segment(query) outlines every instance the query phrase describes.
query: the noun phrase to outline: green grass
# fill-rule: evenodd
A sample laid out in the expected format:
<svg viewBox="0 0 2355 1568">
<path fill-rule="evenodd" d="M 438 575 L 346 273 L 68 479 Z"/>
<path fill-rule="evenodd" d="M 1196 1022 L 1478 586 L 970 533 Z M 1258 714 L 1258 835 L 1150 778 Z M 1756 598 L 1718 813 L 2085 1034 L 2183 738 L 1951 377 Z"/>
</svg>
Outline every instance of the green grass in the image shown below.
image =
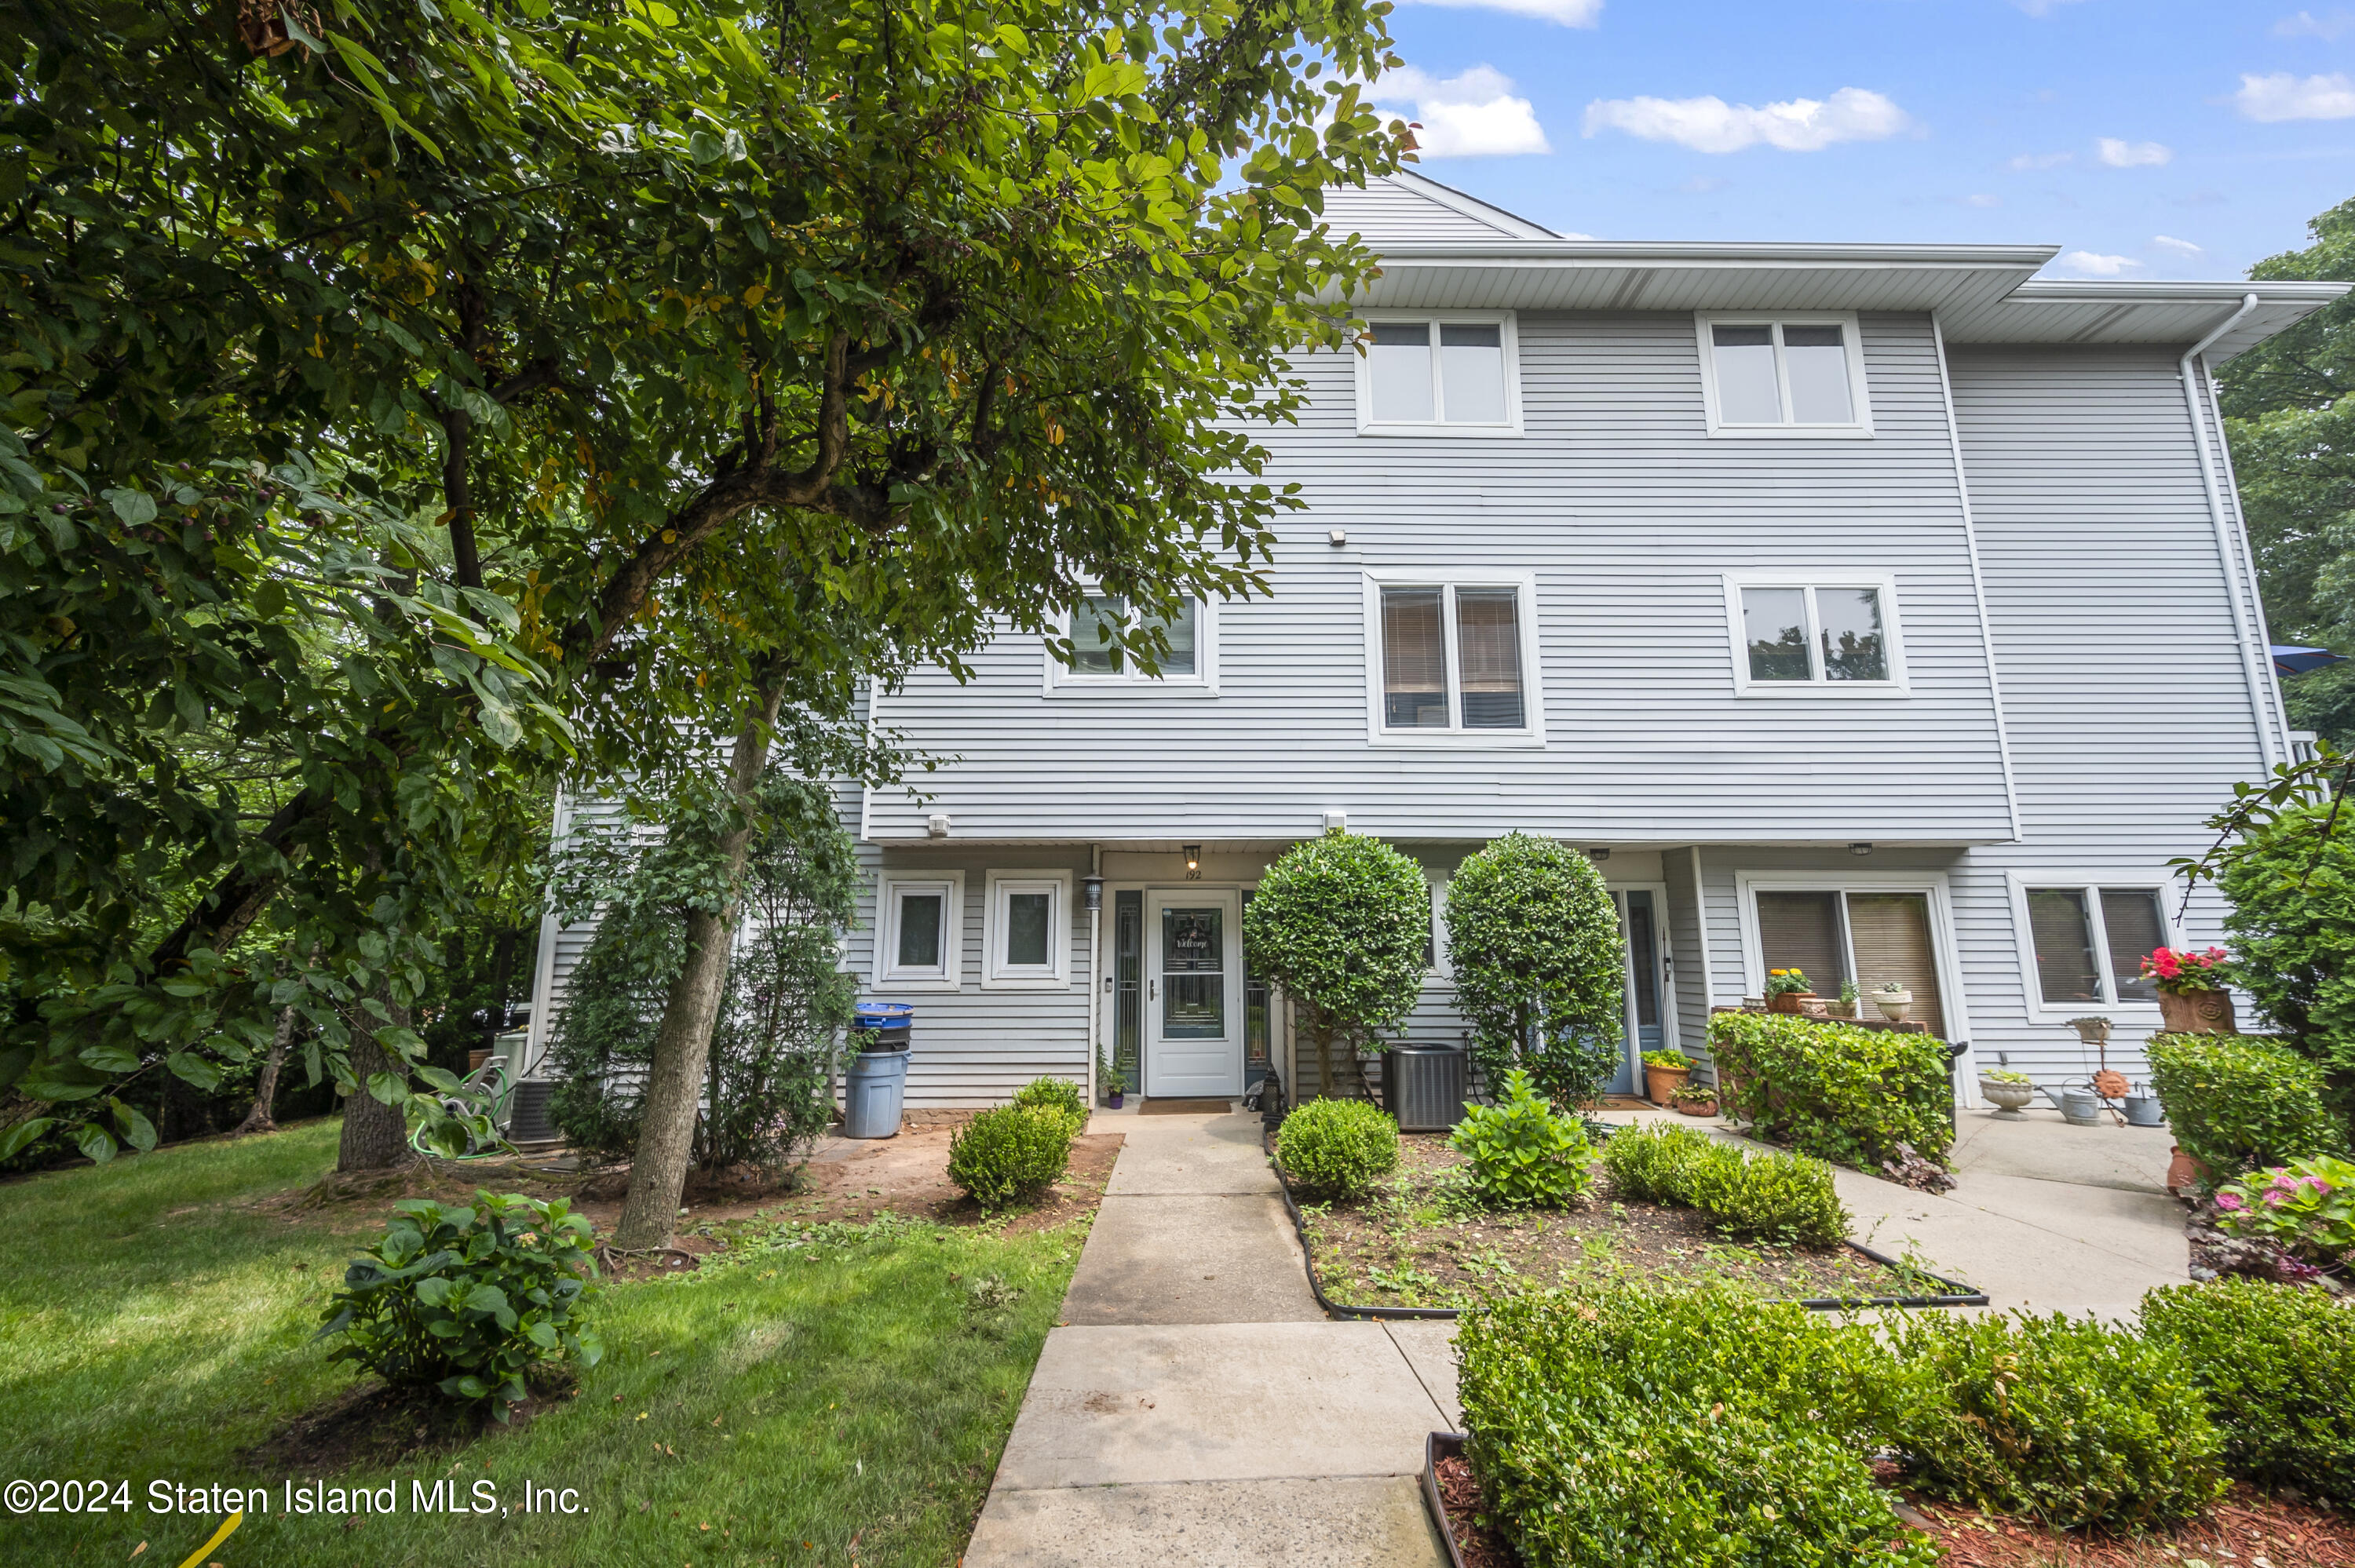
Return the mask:
<svg viewBox="0 0 2355 1568">
<path fill-rule="evenodd" d="M 380 1227 L 381 1204 L 291 1218 L 263 1201 L 315 1179 L 333 1160 L 332 1123 L 235 1142 L 190 1146 L 0 1186 L 0 1400 L 8 1478 L 129 1480 L 135 1511 L 77 1517 L 29 1515 L 0 1520 L 0 1563 L 123 1564 L 143 1540 L 141 1562 L 173 1568 L 203 1543 L 220 1516 L 152 1514 L 146 1506 L 151 1480 L 272 1488 L 271 1512 L 255 1514 L 211 1557 L 229 1568 L 496 1564 L 952 1564 L 961 1552 L 1081 1246 L 1080 1225 L 1019 1235 L 887 1220 L 872 1227 L 828 1226 L 805 1242 L 684 1278 L 612 1287 L 596 1312 L 608 1353 L 569 1400 L 528 1424 L 398 1467 L 325 1478 L 343 1486 L 397 1482 L 402 1512 L 358 1522 L 283 1514 L 282 1471 L 257 1472 L 238 1456 L 356 1382 L 309 1339 L 354 1242 Z M 511 1510 L 525 1481 L 578 1490 L 584 1513 L 445 1518 L 408 1512 L 411 1479 L 492 1480 Z"/>
</svg>

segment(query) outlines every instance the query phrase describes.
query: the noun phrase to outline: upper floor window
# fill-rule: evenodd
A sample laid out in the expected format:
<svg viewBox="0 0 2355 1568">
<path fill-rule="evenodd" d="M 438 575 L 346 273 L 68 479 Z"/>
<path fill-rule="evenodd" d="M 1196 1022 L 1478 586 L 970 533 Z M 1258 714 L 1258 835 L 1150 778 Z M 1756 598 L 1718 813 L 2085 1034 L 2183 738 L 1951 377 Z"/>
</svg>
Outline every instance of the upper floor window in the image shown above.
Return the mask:
<svg viewBox="0 0 2355 1568">
<path fill-rule="evenodd" d="M 1177 616 L 1167 620 L 1140 615 L 1119 596 L 1091 593 L 1071 614 L 1069 624 L 1073 656 L 1068 666 L 1050 649 L 1047 658 L 1047 683 L 1050 693 L 1111 691 L 1135 693 L 1165 689 L 1203 695 L 1214 688 L 1213 617 L 1209 605 L 1189 599 Z M 1135 655 L 1118 644 L 1118 635 L 1124 627 L 1130 641 L 1156 630 L 1164 635 L 1167 650 L 1149 674 Z"/>
<path fill-rule="evenodd" d="M 1703 376 L 1704 403 L 1710 434 L 1865 436 L 1872 433 L 1860 344 L 1854 316 L 1753 317 L 1704 313 L 1698 318 Z"/>
<path fill-rule="evenodd" d="M 1396 577 L 1386 574 L 1368 580 L 1372 733 L 1375 739 L 1525 743 L 1542 740 L 1540 709 L 1535 677 L 1533 581 Z"/>
<path fill-rule="evenodd" d="M 1848 577 L 1828 572 L 1818 577 L 1801 574 L 1751 574 L 1727 578 L 1728 614 L 1733 630 L 1736 689 L 1748 694 L 1841 692 L 1870 694 L 1903 689 L 1902 656 L 1896 628 L 1893 584 L 1886 577 Z"/>
<path fill-rule="evenodd" d="M 1510 313 L 1479 313 L 1416 318 L 1381 317 L 1369 322 L 1358 363 L 1358 407 L 1360 432 L 1397 434 L 1496 434 L 1518 432 L 1520 422 L 1515 323 Z"/>
</svg>

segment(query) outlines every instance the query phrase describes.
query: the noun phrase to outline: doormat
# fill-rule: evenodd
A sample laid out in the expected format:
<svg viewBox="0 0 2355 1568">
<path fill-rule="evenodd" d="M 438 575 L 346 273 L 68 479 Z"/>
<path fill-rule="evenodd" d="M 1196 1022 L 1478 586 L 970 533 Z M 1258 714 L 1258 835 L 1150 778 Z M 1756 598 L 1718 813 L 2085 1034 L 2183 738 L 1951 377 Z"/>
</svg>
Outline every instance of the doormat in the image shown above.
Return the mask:
<svg viewBox="0 0 2355 1568">
<path fill-rule="evenodd" d="M 1160 1098 L 1146 1100 L 1140 1108 L 1140 1114 L 1223 1114 L 1232 1111 L 1233 1101 L 1226 1099 L 1199 1098 Z"/>
</svg>

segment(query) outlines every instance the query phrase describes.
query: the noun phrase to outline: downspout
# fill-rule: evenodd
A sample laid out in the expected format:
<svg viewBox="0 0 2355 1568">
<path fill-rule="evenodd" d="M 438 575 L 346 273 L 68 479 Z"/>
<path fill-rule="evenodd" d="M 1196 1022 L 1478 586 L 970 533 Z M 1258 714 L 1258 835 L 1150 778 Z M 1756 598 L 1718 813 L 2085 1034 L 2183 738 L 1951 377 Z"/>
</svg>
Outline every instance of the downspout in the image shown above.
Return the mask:
<svg viewBox="0 0 2355 1568">
<path fill-rule="evenodd" d="M 1098 1101 L 1097 1065 L 1102 1053 L 1101 1033 L 1103 1017 L 1101 1000 L 1106 987 L 1101 971 L 1102 874 L 1102 849 L 1099 843 L 1091 847 L 1091 879 L 1096 895 L 1089 911 L 1089 1022 L 1087 1034 L 1088 1056 L 1085 1074 L 1087 1089 L 1086 1105 L 1091 1115 Z"/>
<path fill-rule="evenodd" d="M 2223 491 L 2230 499 L 2234 527 L 2232 533 L 2240 546 L 2239 565 L 2246 570 L 2247 585 L 2254 618 L 2254 645 L 2263 652 L 2259 664 L 2271 702 L 2271 714 L 2280 726 L 2277 735 L 2284 762 L 2295 761 L 2295 750 L 2287 736 L 2291 726 L 2277 671 L 2272 662 L 2268 646 L 2271 640 L 2262 599 L 2262 589 L 2227 440 L 2224 437 L 2224 418 L 2212 370 L 2205 376 L 2210 416 L 2218 434 Z"/>
<path fill-rule="evenodd" d="M 2240 571 L 2216 470 L 2208 447 L 2208 420 L 2202 413 L 2199 379 L 2205 370 L 2197 363 L 2205 351 L 2257 307 L 2259 296 L 2250 291 L 2233 313 L 2188 350 L 2179 363 L 2179 375 L 2225 583 L 2264 768 L 2269 773 L 2275 764 L 2271 717 L 2241 592 Z M 2216 432 L 2220 444 L 2223 436 L 2220 427 Z"/>
<path fill-rule="evenodd" d="M 1942 323 L 1934 311 L 1932 323 L 1943 397 L 1946 413 L 1959 508 L 1987 674 L 2008 816 L 2013 843 L 2023 842 L 2024 835 L 1992 634 L 1991 618 L 1986 592 L 1956 408 L 1951 383 Z"/>
</svg>

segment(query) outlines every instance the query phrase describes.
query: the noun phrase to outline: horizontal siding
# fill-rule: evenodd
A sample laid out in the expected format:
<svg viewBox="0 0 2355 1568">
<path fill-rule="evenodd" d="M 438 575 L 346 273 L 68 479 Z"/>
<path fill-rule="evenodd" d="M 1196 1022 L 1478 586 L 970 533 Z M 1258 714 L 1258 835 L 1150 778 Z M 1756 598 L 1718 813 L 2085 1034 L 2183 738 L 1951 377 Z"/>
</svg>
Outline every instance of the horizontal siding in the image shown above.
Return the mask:
<svg viewBox="0 0 2355 1568">
<path fill-rule="evenodd" d="M 1494 241 L 1519 237 L 1513 230 L 1459 211 L 1402 185 L 1377 178 L 1362 189 L 1346 185 L 1328 187 L 1322 192 L 1323 217 L 1335 234 L 1356 234 L 1376 249 L 1390 243 L 1444 242 L 1460 240 Z"/>
</svg>

